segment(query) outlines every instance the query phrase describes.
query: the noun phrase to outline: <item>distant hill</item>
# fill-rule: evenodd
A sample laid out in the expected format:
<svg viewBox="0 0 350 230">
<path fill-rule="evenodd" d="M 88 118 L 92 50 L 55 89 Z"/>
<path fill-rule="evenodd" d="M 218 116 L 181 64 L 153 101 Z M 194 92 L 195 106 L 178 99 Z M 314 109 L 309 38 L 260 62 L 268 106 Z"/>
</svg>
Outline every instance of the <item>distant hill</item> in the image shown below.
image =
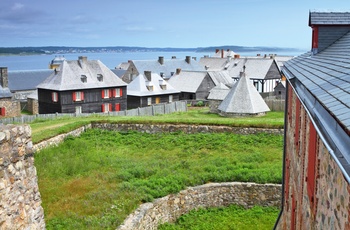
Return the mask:
<svg viewBox="0 0 350 230">
<path fill-rule="evenodd" d="M 228 45 L 226 46 L 198 47 L 199 48 L 158 48 L 125 46 L 103 47 L 74 47 L 56 46 L 34 47 L 0 47 L 0 54 L 5 55 L 20 55 L 43 54 L 50 54 L 79 53 L 102 52 L 179 52 L 183 51 L 198 52 L 213 52 L 217 49 L 229 49 L 233 51 L 238 53 L 243 52 L 263 52 L 261 51 L 273 53 L 284 52 L 296 52 L 301 50 L 293 48 L 264 47 L 254 47 L 236 46 Z"/>
</svg>

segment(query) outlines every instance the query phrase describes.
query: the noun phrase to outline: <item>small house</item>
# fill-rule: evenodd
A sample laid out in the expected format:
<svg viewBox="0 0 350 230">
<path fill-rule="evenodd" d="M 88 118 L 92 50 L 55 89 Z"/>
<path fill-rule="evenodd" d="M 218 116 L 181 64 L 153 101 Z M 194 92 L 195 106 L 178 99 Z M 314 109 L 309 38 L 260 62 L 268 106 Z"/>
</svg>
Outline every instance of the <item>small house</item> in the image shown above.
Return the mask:
<svg viewBox="0 0 350 230">
<path fill-rule="evenodd" d="M 65 60 L 62 63 L 50 76 L 37 86 L 38 92 L 39 114 L 54 113 L 92 113 L 116 111 L 122 111 L 127 109 L 127 84 L 118 77 L 107 67 L 100 60 L 89 60 L 85 57 L 80 56 L 78 60 L 69 61 Z"/>
<path fill-rule="evenodd" d="M 170 103 L 175 101 L 179 101 L 180 91 L 176 90 L 172 85 L 157 74 L 150 71 L 145 71 L 144 74 L 139 74 L 128 86 L 127 99 L 128 109 L 150 106 L 154 104 L 165 103 Z"/>
</svg>

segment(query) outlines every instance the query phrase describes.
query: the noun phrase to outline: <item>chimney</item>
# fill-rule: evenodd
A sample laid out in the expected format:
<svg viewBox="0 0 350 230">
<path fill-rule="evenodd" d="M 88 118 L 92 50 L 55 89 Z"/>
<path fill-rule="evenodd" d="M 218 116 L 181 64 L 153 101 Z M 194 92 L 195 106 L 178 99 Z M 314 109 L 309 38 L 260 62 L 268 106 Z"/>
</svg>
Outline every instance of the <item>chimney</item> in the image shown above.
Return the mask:
<svg viewBox="0 0 350 230">
<path fill-rule="evenodd" d="M 186 56 L 185 62 L 186 61 L 189 65 L 191 61 L 191 56 Z"/>
<path fill-rule="evenodd" d="M 79 56 L 78 58 L 78 62 L 81 68 L 85 67 L 83 66 L 86 65 L 87 61 L 87 57 L 85 56 Z"/>
<path fill-rule="evenodd" d="M 219 51 L 221 50 L 217 49 L 216 48 L 215 53 L 219 53 Z"/>
<path fill-rule="evenodd" d="M 197 59 L 197 57 L 192 57 L 192 59 L 196 61 Z"/>
<path fill-rule="evenodd" d="M 148 81 L 151 81 L 151 71 L 144 71 L 144 74 Z"/>
<path fill-rule="evenodd" d="M 225 50 L 221 49 L 221 58 L 225 57 L 224 56 L 224 51 Z"/>
<path fill-rule="evenodd" d="M 3 89 L 4 88 L 8 88 L 8 71 L 7 67 L 0 67 L 0 83 Z"/>
<path fill-rule="evenodd" d="M 176 56 L 172 56 L 172 59 L 176 59 Z"/>
<path fill-rule="evenodd" d="M 240 55 L 239 54 L 235 54 L 234 57 L 236 59 L 240 58 Z"/>
<path fill-rule="evenodd" d="M 240 78 L 247 76 L 246 75 L 244 71 L 241 71 L 240 74 Z"/>
<path fill-rule="evenodd" d="M 179 75 L 181 72 L 181 68 L 177 68 L 176 71 L 176 75 Z"/>
<path fill-rule="evenodd" d="M 158 61 L 162 66 L 164 63 L 164 57 L 163 56 L 159 56 Z"/>
</svg>

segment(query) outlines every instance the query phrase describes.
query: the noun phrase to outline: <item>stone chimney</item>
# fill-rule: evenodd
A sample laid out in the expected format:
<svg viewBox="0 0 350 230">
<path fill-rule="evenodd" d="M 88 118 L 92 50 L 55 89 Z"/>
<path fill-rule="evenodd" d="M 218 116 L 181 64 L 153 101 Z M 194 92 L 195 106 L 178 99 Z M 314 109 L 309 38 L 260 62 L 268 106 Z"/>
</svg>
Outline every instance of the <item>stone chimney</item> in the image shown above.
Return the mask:
<svg viewBox="0 0 350 230">
<path fill-rule="evenodd" d="M 186 61 L 189 65 L 191 62 L 191 56 L 186 56 L 185 62 Z"/>
<path fill-rule="evenodd" d="M 4 88 L 8 88 L 8 68 L 6 67 L 0 67 L 0 83 L 3 89 Z"/>
<path fill-rule="evenodd" d="M 181 72 L 181 68 L 177 68 L 176 71 L 176 75 L 179 75 Z"/>
<path fill-rule="evenodd" d="M 78 62 L 81 68 L 83 68 L 87 63 L 87 57 L 85 56 L 79 56 L 78 58 Z"/>
<path fill-rule="evenodd" d="M 221 58 L 224 58 L 224 51 L 225 50 L 221 49 Z"/>
<path fill-rule="evenodd" d="M 162 66 L 164 63 L 164 57 L 163 56 L 159 56 L 158 61 Z"/>
<path fill-rule="evenodd" d="M 144 71 L 144 74 L 148 81 L 151 81 L 152 80 L 151 75 L 151 71 Z"/>
</svg>

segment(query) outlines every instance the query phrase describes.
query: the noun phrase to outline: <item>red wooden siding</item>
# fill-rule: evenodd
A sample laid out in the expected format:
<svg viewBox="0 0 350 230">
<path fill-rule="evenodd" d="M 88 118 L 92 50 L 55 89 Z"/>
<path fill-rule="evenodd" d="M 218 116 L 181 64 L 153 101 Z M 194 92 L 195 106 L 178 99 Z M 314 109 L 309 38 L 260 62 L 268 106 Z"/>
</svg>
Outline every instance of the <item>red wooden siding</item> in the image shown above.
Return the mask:
<svg viewBox="0 0 350 230">
<path fill-rule="evenodd" d="M 120 97 L 124 96 L 123 95 L 123 91 L 121 87 L 120 89 Z"/>
<path fill-rule="evenodd" d="M 84 99 L 84 92 L 80 92 L 81 94 L 81 101 L 85 100 Z"/>
<path fill-rule="evenodd" d="M 317 137 L 315 128 L 311 122 L 310 121 L 309 130 L 309 138 L 308 159 L 307 180 L 307 190 L 310 202 L 311 209 L 314 213 L 315 210 L 313 210 L 316 201 L 315 200 L 315 194 L 316 176 L 317 156 L 316 148 L 317 144 Z"/>
<path fill-rule="evenodd" d="M 292 196 L 292 203 L 291 218 L 291 226 L 290 226 L 291 228 L 289 229 L 294 230 L 296 229 L 296 218 L 297 204 L 297 200 L 295 198 L 296 194 L 293 193 Z"/>
<path fill-rule="evenodd" d="M 318 27 L 313 27 L 312 30 L 312 48 L 318 48 Z"/>
</svg>

